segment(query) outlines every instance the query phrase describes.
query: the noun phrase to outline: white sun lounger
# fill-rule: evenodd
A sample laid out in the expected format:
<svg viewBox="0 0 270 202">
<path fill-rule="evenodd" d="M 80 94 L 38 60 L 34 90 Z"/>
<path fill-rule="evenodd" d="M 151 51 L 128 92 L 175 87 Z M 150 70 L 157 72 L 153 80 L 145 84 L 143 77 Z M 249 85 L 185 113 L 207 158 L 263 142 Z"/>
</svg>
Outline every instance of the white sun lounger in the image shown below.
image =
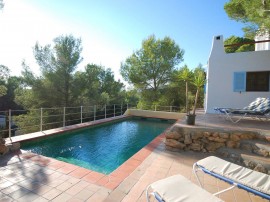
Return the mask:
<svg viewBox="0 0 270 202">
<path fill-rule="evenodd" d="M 270 200 L 270 176 L 266 174 L 255 171 L 235 164 L 213 156 L 211 156 L 206 158 L 199 161 L 193 165 L 193 170 L 200 185 L 202 188 L 202 185 L 197 174 L 197 171 L 200 170 L 215 177 L 227 182 L 231 184 L 232 186 L 215 194 L 218 194 L 227 191 L 236 187 L 240 188 L 257 195 L 263 198 Z"/>
<path fill-rule="evenodd" d="M 146 192 L 147 201 L 149 202 L 150 194 L 155 196 L 154 197 L 160 202 L 197 202 L 195 201 L 202 202 L 221 202 L 223 201 L 195 184 L 181 175 L 175 175 L 155 182 L 151 184 L 147 187 Z M 152 190 L 151 194 L 148 190 Z"/>
</svg>

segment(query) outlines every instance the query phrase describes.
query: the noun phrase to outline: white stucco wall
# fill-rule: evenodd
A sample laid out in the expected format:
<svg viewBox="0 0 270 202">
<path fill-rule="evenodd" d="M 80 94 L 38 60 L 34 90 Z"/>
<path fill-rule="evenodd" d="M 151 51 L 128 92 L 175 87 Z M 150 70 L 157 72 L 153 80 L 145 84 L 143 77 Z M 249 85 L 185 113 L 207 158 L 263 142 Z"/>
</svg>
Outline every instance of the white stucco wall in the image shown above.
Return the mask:
<svg viewBox="0 0 270 202">
<path fill-rule="evenodd" d="M 212 48 L 209 59 L 208 63 L 207 72 L 207 81 L 205 103 L 206 109 L 206 113 L 215 113 L 214 107 L 221 107 L 242 108 L 247 105 L 257 97 L 270 97 L 270 92 L 233 92 L 233 72 L 250 71 L 270 71 L 270 50 L 264 51 L 257 51 L 236 53 L 232 53 L 226 54 L 224 50 L 223 37 L 219 35 L 220 39 L 219 40 L 214 36 Z"/>
</svg>

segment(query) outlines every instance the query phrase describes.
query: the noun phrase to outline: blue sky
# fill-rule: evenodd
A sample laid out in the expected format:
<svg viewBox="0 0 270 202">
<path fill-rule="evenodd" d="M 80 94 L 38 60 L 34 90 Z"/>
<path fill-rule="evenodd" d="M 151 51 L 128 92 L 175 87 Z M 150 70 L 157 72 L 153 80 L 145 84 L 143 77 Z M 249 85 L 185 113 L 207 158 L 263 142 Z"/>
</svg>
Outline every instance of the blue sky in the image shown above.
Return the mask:
<svg viewBox="0 0 270 202">
<path fill-rule="evenodd" d="M 1 29 L 0 38 L 0 63 L 9 67 L 12 71 L 12 75 L 20 75 L 21 67 L 22 58 L 26 60 L 32 70 L 38 75 L 40 69 L 33 59 L 32 48 L 37 40 L 42 45 L 52 43 L 53 39 L 60 35 L 71 34 L 82 39 L 84 61 L 79 66 L 78 70 L 83 70 L 85 65 L 88 63 L 100 64 L 113 70 L 117 79 L 121 78 L 119 74 L 120 64 L 136 50 L 140 49 L 142 41 L 153 34 L 158 38 L 162 38 L 168 36 L 174 40 L 181 48 L 185 50 L 184 59 L 180 66 L 187 64 L 190 68 L 194 68 L 200 63 L 206 65 L 211 48 L 213 36 L 222 35 L 226 38 L 232 35 L 243 36 L 242 28 L 243 24 L 230 20 L 227 16 L 223 8 L 226 0 L 206 0 L 202 1 L 196 0 L 106 0 L 38 0 L 4 0 L 5 4 L 4 10 L 0 14 L 0 25 Z"/>
</svg>

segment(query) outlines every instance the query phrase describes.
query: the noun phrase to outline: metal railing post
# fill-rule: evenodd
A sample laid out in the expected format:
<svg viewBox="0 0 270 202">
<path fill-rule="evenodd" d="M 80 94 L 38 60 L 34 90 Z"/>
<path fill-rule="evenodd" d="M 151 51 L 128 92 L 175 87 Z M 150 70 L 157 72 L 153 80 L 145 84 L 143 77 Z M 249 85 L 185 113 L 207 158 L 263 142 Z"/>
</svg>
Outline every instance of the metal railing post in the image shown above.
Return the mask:
<svg viewBox="0 0 270 202">
<path fill-rule="evenodd" d="M 94 105 L 94 122 L 96 119 L 96 105 Z"/>
<path fill-rule="evenodd" d="M 9 138 L 11 138 L 11 109 L 9 109 Z"/>
<path fill-rule="evenodd" d="M 155 106 L 155 112 L 156 110 L 156 104 Z"/>
<path fill-rule="evenodd" d="M 114 118 L 115 116 L 115 103 L 114 105 Z"/>
<path fill-rule="evenodd" d="M 105 105 L 105 120 L 106 118 L 106 103 Z"/>
<path fill-rule="evenodd" d="M 128 111 L 128 107 L 129 107 L 127 102 L 127 109 Z"/>
<path fill-rule="evenodd" d="M 121 105 L 121 116 L 122 114 L 122 103 Z"/>
<path fill-rule="evenodd" d="M 66 107 L 64 107 L 63 110 L 63 127 L 65 127 L 65 119 Z"/>
<path fill-rule="evenodd" d="M 82 114 L 83 110 L 83 106 L 81 106 L 81 123 L 83 122 L 82 118 L 83 120 Z"/>
<path fill-rule="evenodd" d="M 40 117 L 41 115 L 40 120 L 40 131 L 44 130 L 43 129 L 43 108 L 40 108 Z"/>
<path fill-rule="evenodd" d="M 172 106 L 170 106 L 170 112 L 172 112 Z"/>
</svg>

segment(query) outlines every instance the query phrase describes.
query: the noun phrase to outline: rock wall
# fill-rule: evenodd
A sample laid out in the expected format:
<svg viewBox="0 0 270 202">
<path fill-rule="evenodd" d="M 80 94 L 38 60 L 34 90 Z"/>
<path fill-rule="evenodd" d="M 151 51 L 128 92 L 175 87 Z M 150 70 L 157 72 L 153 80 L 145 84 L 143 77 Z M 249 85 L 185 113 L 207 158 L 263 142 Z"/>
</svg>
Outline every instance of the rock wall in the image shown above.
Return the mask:
<svg viewBox="0 0 270 202">
<path fill-rule="evenodd" d="M 166 137 L 165 144 L 167 149 L 175 151 L 182 150 L 189 150 L 207 152 L 213 152 L 222 147 L 239 148 L 240 140 L 257 139 L 265 139 L 265 137 L 255 132 L 232 131 L 218 130 L 216 129 L 198 128 L 173 127 L 171 130 L 167 131 L 165 135 Z"/>
<path fill-rule="evenodd" d="M 166 149 L 173 151 L 185 151 L 190 150 L 202 152 L 215 152 L 223 157 L 228 158 L 233 162 L 247 167 L 254 170 L 261 172 L 270 174 L 270 138 L 266 138 L 267 136 L 262 135 L 258 132 L 246 131 L 231 131 L 223 129 L 218 129 L 198 127 L 188 127 L 175 125 L 165 133 L 165 143 Z M 259 142 L 267 142 L 265 148 L 255 147 L 249 144 L 242 142 L 251 142 L 259 139 Z M 259 159 L 252 159 L 252 156 L 245 155 L 246 151 L 250 152 L 259 156 L 263 156 Z"/>
</svg>

